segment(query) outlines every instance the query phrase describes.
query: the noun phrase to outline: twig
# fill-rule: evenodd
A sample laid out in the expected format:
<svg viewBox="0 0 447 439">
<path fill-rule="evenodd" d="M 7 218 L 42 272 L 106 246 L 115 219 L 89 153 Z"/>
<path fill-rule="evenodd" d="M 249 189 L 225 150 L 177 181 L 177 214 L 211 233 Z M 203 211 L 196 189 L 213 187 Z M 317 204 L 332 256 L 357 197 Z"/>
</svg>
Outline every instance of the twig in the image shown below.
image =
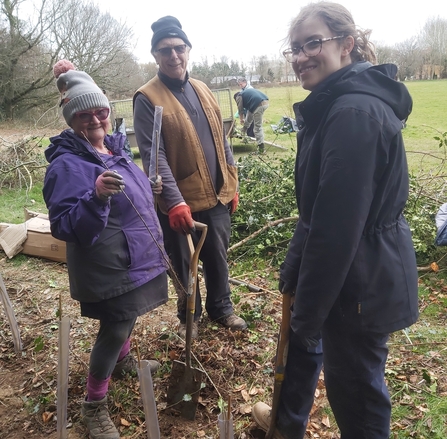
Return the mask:
<svg viewBox="0 0 447 439">
<path fill-rule="evenodd" d="M 197 362 L 200 366 L 202 371 L 206 376 L 209 380 L 214 388 L 218 394 L 221 399 L 222 397 L 217 387 L 201 363 L 197 358 L 193 352 L 191 352 L 192 355 Z"/>
<path fill-rule="evenodd" d="M 228 279 L 229 283 L 233 284 L 234 285 L 240 285 L 245 286 L 250 290 L 248 291 L 256 292 L 260 292 L 264 289 L 263 288 L 246 282 L 229 277 Z M 202 273 L 203 273 L 203 269 L 202 265 L 198 265 L 198 271 Z"/>
<path fill-rule="evenodd" d="M 262 288 L 249 283 L 232 278 L 228 278 L 229 282 L 230 283 L 234 285 L 245 286 L 250 290 L 248 291 L 256 292 L 260 292 L 264 289 Z"/>
<path fill-rule="evenodd" d="M 264 140 L 264 143 L 268 145 L 277 147 L 281 149 L 287 150 L 288 148 L 285 147 L 281 145 L 271 142 Z M 256 139 L 252 137 L 248 136 L 247 137 L 252 141 L 256 141 Z"/>
<path fill-rule="evenodd" d="M 250 240 L 254 238 L 269 228 L 273 227 L 279 224 L 288 222 L 297 221 L 299 217 L 298 216 L 294 216 L 292 217 L 288 217 L 272 221 L 270 221 L 267 223 L 260 229 L 256 231 L 247 237 L 235 244 L 228 249 L 227 253 L 229 253 L 240 247 Z"/>
<path fill-rule="evenodd" d="M 431 265 L 427 266 L 421 267 L 417 267 L 417 271 L 422 272 L 429 272 L 434 270 L 432 269 Z"/>
</svg>

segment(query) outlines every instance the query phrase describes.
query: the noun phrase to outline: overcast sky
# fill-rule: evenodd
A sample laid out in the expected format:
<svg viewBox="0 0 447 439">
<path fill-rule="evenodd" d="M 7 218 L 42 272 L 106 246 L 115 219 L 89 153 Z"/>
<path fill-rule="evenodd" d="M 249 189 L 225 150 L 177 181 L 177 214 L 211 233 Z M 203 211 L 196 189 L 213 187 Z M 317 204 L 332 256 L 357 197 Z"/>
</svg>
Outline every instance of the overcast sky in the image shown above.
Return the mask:
<svg viewBox="0 0 447 439">
<path fill-rule="evenodd" d="M 150 40 L 152 36 L 151 24 L 159 18 L 169 14 L 178 18 L 193 47 L 191 53 L 190 62 L 201 62 L 206 56 L 210 64 L 224 56 L 249 65 L 251 58 L 266 55 L 270 58 L 279 56 L 283 38 L 286 36 L 289 22 L 299 13 L 300 7 L 309 3 L 289 0 L 248 2 L 240 1 L 180 0 L 96 0 L 96 4 L 105 12 L 109 12 L 115 19 L 125 21 L 128 27 L 132 28 L 136 41 L 135 54 L 141 62 L 153 61 L 150 51 Z M 417 2 L 409 0 L 344 0 L 339 2 L 350 10 L 357 25 L 362 28 L 372 29 L 371 40 L 391 45 L 405 40 L 417 34 L 429 18 L 439 17 L 447 19 L 447 0 L 425 0 Z"/>
</svg>

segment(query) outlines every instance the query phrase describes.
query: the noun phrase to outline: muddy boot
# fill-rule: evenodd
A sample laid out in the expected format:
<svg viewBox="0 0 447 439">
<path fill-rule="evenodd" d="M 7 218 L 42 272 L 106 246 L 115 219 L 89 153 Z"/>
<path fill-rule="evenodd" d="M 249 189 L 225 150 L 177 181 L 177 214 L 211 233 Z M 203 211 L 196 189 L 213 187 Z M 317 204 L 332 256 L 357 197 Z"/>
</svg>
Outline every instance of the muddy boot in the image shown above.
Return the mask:
<svg viewBox="0 0 447 439">
<path fill-rule="evenodd" d="M 260 143 L 259 145 L 258 143 L 258 154 L 264 154 L 265 152 L 265 148 L 264 143 Z"/>
<path fill-rule="evenodd" d="M 90 439 L 121 439 L 115 426 L 110 417 L 107 402 L 107 395 L 102 400 L 96 401 L 84 401 L 81 410 L 81 420 L 88 430 Z"/>
<path fill-rule="evenodd" d="M 117 362 L 111 376 L 115 379 L 123 379 L 128 373 L 132 376 L 137 376 L 137 361 L 131 354 L 127 354 L 121 361 Z M 159 369 L 160 365 L 159 361 L 153 360 L 148 360 L 151 373 L 152 375 Z"/>
</svg>

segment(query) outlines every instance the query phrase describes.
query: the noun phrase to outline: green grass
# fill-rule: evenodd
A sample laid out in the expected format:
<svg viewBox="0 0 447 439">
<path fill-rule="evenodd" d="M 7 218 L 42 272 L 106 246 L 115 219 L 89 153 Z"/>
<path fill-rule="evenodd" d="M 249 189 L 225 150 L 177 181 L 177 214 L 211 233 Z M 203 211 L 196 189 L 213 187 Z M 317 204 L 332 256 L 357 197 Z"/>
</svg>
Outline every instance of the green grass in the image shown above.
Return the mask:
<svg viewBox="0 0 447 439">
<path fill-rule="evenodd" d="M 417 171 L 439 166 L 440 160 L 425 154 L 431 154 L 439 157 L 443 155 L 438 146 L 438 142 L 433 138 L 439 134 L 439 132 L 447 132 L 447 121 L 445 115 L 445 110 L 446 106 L 445 99 L 447 95 L 447 80 L 439 80 L 435 81 L 411 81 L 405 83 L 413 99 L 413 110 L 407 122 L 407 127 L 403 130 L 403 134 L 408 157 L 410 170 Z"/>
<path fill-rule="evenodd" d="M 447 94 L 447 80 L 438 80 L 436 81 L 409 81 L 404 83 L 408 89 L 413 99 L 413 109 L 403 133 L 404 140 L 408 156 L 409 166 L 412 171 L 419 171 L 422 167 L 426 170 L 431 167 L 439 166 L 440 160 L 426 155 L 431 154 L 440 157 L 442 153 L 438 146 L 438 142 L 433 138 L 441 132 L 447 131 L 447 124 L 445 106 L 445 98 Z M 269 152 L 273 152 L 281 156 L 292 150 L 296 150 L 296 142 L 294 135 L 282 134 L 278 136 L 273 132 L 271 125 L 278 123 L 282 116 L 293 117 L 292 105 L 306 98 L 309 93 L 298 84 L 285 87 L 256 87 L 269 96 L 270 105 L 264 114 L 264 132 L 266 140 L 285 147 L 287 151 L 273 147 L 267 147 Z M 236 157 L 256 150 L 255 143 L 244 144 L 238 139 L 233 139 L 233 148 Z"/>
<path fill-rule="evenodd" d="M 42 192 L 43 182 L 36 182 L 29 192 L 25 189 L 0 189 L 0 222 L 7 223 L 18 224 L 24 222 L 25 218 L 24 209 L 26 208 L 30 210 L 43 213 L 47 212 L 46 206 L 43 200 Z"/>
</svg>

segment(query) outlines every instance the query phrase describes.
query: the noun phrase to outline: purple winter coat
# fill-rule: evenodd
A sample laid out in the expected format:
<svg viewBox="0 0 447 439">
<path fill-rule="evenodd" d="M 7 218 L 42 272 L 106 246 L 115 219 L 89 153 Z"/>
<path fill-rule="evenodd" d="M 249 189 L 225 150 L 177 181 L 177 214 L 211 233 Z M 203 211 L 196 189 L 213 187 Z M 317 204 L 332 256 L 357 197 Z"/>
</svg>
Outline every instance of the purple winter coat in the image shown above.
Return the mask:
<svg viewBox="0 0 447 439">
<path fill-rule="evenodd" d="M 165 271 L 167 267 L 163 244 L 162 232 L 154 209 L 152 192 L 149 181 L 142 170 L 130 160 L 123 149 L 125 137 L 119 132 L 105 138 L 106 145 L 112 151 L 113 155 L 98 154 L 90 144 L 77 136 L 70 128 L 50 139 L 52 143 L 45 151 L 46 158 L 50 164 L 46 172 L 43 191 L 44 198 L 48 208 L 52 235 L 57 238 L 67 242 L 67 261 L 70 283 L 71 296 L 78 301 L 87 302 L 97 302 L 121 295 L 146 283 Z M 125 182 L 125 192 L 112 196 L 110 202 L 105 203 L 96 196 L 95 189 L 96 178 L 107 169 L 120 173 Z M 129 197 L 138 212 L 131 205 L 125 194 Z"/>
</svg>

